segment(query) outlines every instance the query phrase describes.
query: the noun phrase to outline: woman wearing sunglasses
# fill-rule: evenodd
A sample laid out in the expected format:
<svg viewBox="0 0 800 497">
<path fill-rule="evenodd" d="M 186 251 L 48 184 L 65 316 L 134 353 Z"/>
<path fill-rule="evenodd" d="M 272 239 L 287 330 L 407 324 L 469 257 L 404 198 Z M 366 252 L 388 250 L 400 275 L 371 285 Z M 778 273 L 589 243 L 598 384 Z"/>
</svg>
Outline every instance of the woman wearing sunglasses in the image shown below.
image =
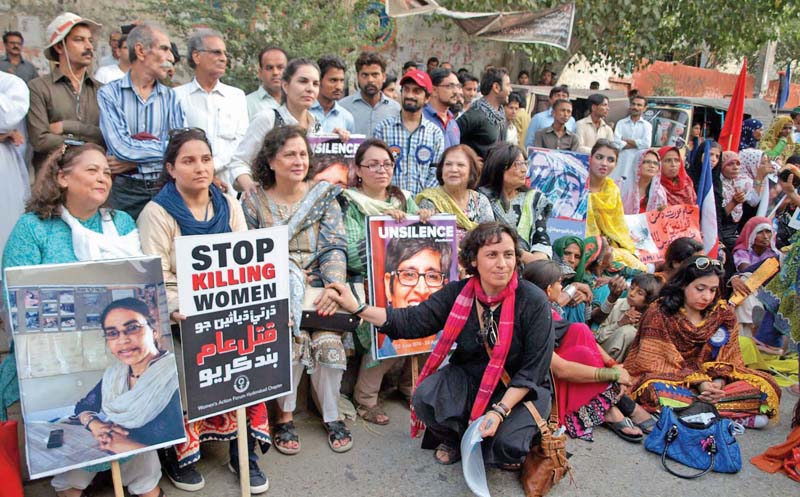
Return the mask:
<svg viewBox="0 0 800 497">
<path fill-rule="evenodd" d="M 161 181 L 164 187 L 144 208 L 137 221 L 141 233 L 142 247 L 146 254 L 160 256 L 166 287 L 170 320 L 176 324 L 186 318 L 178 308 L 178 298 L 174 239 L 179 236 L 212 234 L 245 231 L 247 227 L 241 206 L 234 198 L 226 195 L 213 182 L 215 168 L 211 147 L 204 131 L 198 128 L 172 129 L 165 154 Z M 166 474 L 177 488 L 187 491 L 197 491 L 204 487 L 205 481 L 194 465 L 200 458 L 200 442 L 207 440 L 229 440 L 230 469 L 238 474 L 237 425 L 235 412 L 231 412 L 186 424 L 187 441 L 164 451 L 164 466 Z M 268 479 L 257 465 L 258 457 L 255 451 L 256 441 L 260 442 L 263 453 L 267 449 L 270 439 L 265 403 L 248 406 L 249 429 L 248 446 L 251 492 L 264 493 L 269 487 Z M 175 325 L 175 335 L 179 337 L 179 330 Z"/>
<path fill-rule="evenodd" d="M 659 299 L 650 306 L 641 318 L 639 333 L 623 365 L 633 378 L 632 397 L 648 410 L 655 411 L 668 400 L 669 405 L 691 404 L 694 399 L 715 403 L 721 415 L 737 419 L 747 427 L 759 428 L 766 425 L 768 417 L 777 416 L 781 390 L 771 376 L 745 367 L 739 344 L 739 328 L 733 308 L 720 298 L 721 277 L 724 271 L 719 261 L 703 256 L 691 256 L 662 289 Z"/>
</svg>

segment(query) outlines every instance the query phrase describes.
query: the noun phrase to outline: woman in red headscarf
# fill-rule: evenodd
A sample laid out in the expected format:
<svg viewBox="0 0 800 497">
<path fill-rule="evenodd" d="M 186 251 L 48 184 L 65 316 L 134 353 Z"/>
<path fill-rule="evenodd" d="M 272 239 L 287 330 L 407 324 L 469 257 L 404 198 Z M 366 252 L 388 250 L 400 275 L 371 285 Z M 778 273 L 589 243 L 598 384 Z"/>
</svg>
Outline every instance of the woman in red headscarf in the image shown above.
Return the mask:
<svg viewBox="0 0 800 497">
<path fill-rule="evenodd" d="M 683 159 L 677 147 L 666 146 L 659 149 L 658 153 L 661 159 L 661 183 L 666 191 L 668 205 L 692 205 L 696 204 L 697 197 L 692 180 L 688 175 L 685 168 Z"/>
</svg>

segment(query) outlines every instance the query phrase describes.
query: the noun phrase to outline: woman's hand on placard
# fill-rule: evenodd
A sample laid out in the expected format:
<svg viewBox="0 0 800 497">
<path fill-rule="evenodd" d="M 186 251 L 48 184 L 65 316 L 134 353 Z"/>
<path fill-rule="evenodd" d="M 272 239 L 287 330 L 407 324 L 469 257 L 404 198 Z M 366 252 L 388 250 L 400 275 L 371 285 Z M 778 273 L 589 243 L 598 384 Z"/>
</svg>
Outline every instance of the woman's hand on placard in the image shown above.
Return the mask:
<svg viewBox="0 0 800 497">
<path fill-rule="evenodd" d="M 179 310 L 176 310 L 171 312 L 170 317 L 173 321 L 178 322 L 182 321 L 186 319 L 186 316 L 182 314 Z"/>
<path fill-rule="evenodd" d="M 385 210 L 385 215 L 387 215 L 391 217 L 396 221 L 398 222 L 402 221 L 406 218 L 407 214 L 403 211 L 399 209 L 390 209 L 386 211 Z"/>
<path fill-rule="evenodd" d="M 422 223 L 428 223 L 430 219 L 436 213 L 432 210 L 428 209 L 420 209 L 417 213 L 420 219 L 421 224 Z"/>
</svg>

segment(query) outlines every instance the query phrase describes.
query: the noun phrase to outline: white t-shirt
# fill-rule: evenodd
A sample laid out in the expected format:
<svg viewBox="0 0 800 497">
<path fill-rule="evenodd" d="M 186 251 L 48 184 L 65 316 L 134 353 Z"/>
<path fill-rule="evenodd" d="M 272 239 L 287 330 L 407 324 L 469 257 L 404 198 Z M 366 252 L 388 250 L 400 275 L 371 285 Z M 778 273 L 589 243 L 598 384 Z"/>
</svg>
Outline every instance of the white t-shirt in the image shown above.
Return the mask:
<svg viewBox="0 0 800 497">
<path fill-rule="evenodd" d="M 119 65 L 115 64 L 111 64 L 109 65 L 103 66 L 97 69 L 93 78 L 104 84 L 107 84 L 111 82 L 124 77 L 125 73 L 120 69 Z"/>
</svg>

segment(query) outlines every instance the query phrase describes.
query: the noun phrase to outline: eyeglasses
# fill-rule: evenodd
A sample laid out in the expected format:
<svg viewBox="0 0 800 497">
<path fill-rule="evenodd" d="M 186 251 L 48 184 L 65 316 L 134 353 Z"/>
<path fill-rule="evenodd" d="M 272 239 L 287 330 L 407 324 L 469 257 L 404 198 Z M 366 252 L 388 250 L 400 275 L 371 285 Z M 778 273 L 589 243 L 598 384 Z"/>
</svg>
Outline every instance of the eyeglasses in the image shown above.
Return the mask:
<svg viewBox="0 0 800 497">
<path fill-rule="evenodd" d="M 390 161 L 383 162 L 372 162 L 358 165 L 361 167 L 366 167 L 369 171 L 374 173 L 378 172 L 382 169 L 388 171 L 392 170 L 394 168 L 394 164 Z"/>
<path fill-rule="evenodd" d="M 223 50 L 219 49 L 198 49 L 195 51 L 200 52 L 204 52 L 209 53 L 217 57 L 223 56 L 227 58 L 229 57 L 229 53 Z"/>
<path fill-rule="evenodd" d="M 128 336 L 137 335 L 142 332 L 146 324 L 136 322 L 126 325 L 122 330 L 118 330 L 114 328 L 103 329 L 103 335 L 106 341 L 113 341 L 117 339 L 122 335 Z"/>
<path fill-rule="evenodd" d="M 483 309 L 482 315 L 483 327 L 477 332 L 476 339 L 479 345 L 483 345 L 487 341 L 491 344 L 496 344 L 498 339 L 498 329 L 497 324 L 494 319 L 494 314 L 488 306 Z"/>
<path fill-rule="evenodd" d="M 206 135 L 205 131 L 201 128 L 197 127 L 184 127 L 180 128 L 174 128 L 169 130 L 168 134 L 169 140 L 184 133 L 195 132 L 201 134 L 205 137 Z"/>
<path fill-rule="evenodd" d="M 517 167 L 515 168 L 527 170 L 528 169 L 528 165 L 527 161 L 523 160 L 517 160 L 515 161 L 509 165 L 508 170 L 512 167 Z"/>
<path fill-rule="evenodd" d="M 642 163 L 644 165 L 655 165 L 655 166 L 659 165 L 659 162 L 655 160 L 643 160 Z"/>
<path fill-rule="evenodd" d="M 436 271 L 431 271 L 424 273 L 420 273 L 415 270 L 398 270 L 391 273 L 394 277 L 396 275 L 401 285 L 412 287 L 417 285 L 420 278 L 424 277 L 425 284 L 429 287 L 436 288 L 443 286 L 444 282 L 444 273 Z"/>
<path fill-rule="evenodd" d="M 720 261 L 707 257 L 699 257 L 695 259 L 693 264 L 697 269 L 701 270 L 705 270 L 712 266 L 718 269 L 722 269 L 722 265 Z"/>
</svg>

